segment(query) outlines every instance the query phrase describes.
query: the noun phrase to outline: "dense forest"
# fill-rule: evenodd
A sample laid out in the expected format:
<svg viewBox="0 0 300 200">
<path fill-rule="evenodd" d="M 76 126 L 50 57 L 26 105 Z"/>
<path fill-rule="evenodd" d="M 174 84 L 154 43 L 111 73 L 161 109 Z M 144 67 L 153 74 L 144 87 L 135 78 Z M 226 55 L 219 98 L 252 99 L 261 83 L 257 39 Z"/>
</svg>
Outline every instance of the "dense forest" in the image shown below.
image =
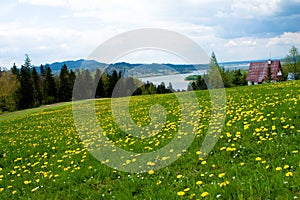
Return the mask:
<svg viewBox="0 0 300 200">
<path fill-rule="evenodd" d="M 0 70 L 0 112 L 12 111 L 36 107 L 46 104 L 50 104 L 60 102 L 64 102 L 88 98 L 96 98 L 117 97 L 133 95 L 155 94 L 175 92 L 174 91 L 170 83 L 167 88 L 163 82 L 157 86 L 149 82 L 143 83 L 138 79 L 130 77 L 124 77 L 121 72 L 114 70 L 109 74 L 98 69 L 92 75 L 88 69 L 84 70 L 80 69 L 75 72 L 71 70 L 64 64 L 61 68 L 59 75 L 55 76 L 52 72 L 50 67 L 41 65 L 38 69 L 31 65 L 31 61 L 28 55 L 26 55 L 24 65 L 22 65 L 20 69 L 14 64 L 10 70 Z M 81 91 L 75 91 L 73 96 L 73 91 L 74 83 L 76 89 Z M 114 88 L 117 92 L 113 94 Z M 119 88 L 115 88 L 117 83 Z"/>
</svg>

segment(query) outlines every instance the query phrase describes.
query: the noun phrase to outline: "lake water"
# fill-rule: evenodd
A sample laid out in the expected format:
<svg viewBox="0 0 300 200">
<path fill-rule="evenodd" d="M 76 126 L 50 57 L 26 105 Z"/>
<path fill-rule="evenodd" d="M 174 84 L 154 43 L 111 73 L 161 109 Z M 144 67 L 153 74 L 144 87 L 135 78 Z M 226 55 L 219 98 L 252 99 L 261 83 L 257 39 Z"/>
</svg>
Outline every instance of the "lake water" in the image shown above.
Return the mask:
<svg viewBox="0 0 300 200">
<path fill-rule="evenodd" d="M 162 76 L 149 77 L 141 78 L 139 79 L 146 83 L 147 81 L 151 82 L 156 85 L 158 85 L 162 83 L 160 82 L 164 82 L 167 88 L 170 82 L 171 83 L 173 87 L 173 89 L 178 90 L 187 90 L 187 89 L 189 82 L 190 81 L 184 81 L 185 77 L 192 75 L 202 75 L 207 72 L 205 71 L 207 70 L 198 70 L 200 71 L 195 71 L 191 73 L 181 74 L 170 75 Z"/>
</svg>

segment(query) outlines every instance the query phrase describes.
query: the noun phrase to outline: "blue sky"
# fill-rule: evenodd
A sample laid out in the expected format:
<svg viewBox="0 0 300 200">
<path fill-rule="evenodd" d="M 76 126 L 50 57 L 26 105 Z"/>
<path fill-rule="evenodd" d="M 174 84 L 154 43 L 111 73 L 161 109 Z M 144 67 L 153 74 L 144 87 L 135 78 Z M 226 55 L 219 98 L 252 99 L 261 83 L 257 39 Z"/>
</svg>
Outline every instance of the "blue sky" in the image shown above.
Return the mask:
<svg viewBox="0 0 300 200">
<path fill-rule="evenodd" d="M 37 65 L 59 61 L 85 58 L 99 45 L 112 37 L 122 33 L 140 28 L 160 28 L 172 30 L 185 35 L 196 42 L 210 55 L 213 50 L 219 62 L 226 61 L 261 59 L 269 58 L 270 54 L 275 58 L 280 58 L 285 56 L 293 44 L 300 49 L 300 0 L 270 0 L 266 1 L 254 0 L 166 0 L 85 0 L 2 0 L 0 4 L 0 67 L 11 67 L 14 62 L 19 66 L 23 63 L 25 53 L 29 54 L 33 64 Z M 158 53 L 151 56 L 136 53 L 119 61 L 138 62 L 177 62 L 177 59 Z"/>
</svg>

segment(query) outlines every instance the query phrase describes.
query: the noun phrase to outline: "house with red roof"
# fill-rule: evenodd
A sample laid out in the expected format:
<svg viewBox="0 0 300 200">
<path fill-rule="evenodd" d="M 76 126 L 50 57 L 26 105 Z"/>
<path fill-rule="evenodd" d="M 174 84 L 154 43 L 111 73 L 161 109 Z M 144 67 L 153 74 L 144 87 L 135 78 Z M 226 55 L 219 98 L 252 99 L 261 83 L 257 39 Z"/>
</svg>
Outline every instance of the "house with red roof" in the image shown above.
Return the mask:
<svg viewBox="0 0 300 200">
<path fill-rule="evenodd" d="M 263 62 L 251 62 L 246 80 L 248 81 L 248 85 L 259 84 L 263 83 L 268 77 L 268 69 L 270 66 L 272 77 L 272 81 L 276 81 L 275 82 L 279 81 L 281 76 L 283 75 L 282 70 L 281 64 L 279 60 L 276 61 L 270 60 Z"/>
</svg>

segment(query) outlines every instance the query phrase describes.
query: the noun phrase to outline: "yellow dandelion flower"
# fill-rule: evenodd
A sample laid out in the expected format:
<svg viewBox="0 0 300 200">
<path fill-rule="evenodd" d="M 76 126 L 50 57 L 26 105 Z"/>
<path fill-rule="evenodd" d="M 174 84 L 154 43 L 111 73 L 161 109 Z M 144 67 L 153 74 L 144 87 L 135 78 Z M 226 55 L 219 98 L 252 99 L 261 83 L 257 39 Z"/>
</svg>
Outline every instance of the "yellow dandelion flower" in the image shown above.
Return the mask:
<svg viewBox="0 0 300 200">
<path fill-rule="evenodd" d="M 292 172 L 288 172 L 287 171 L 286 176 L 289 177 L 293 176 L 293 173 Z"/>
<path fill-rule="evenodd" d="M 221 151 L 226 149 L 226 147 L 221 147 L 220 149 Z"/>
<path fill-rule="evenodd" d="M 225 173 L 221 173 L 217 176 L 220 178 L 224 177 L 225 175 Z"/>
<path fill-rule="evenodd" d="M 261 161 L 263 159 L 261 157 L 257 157 L 256 156 L 255 161 Z"/>
<path fill-rule="evenodd" d="M 271 166 L 268 165 L 264 168 L 267 169 Z"/>
<path fill-rule="evenodd" d="M 289 167 L 289 165 L 284 165 L 284 169 L 288 169 Z"/>
<path fill-rule="evenodd" d="M 245 164 L 246 163 L 242 162 L 241 161 L 240 166 L 244 166 Z"/>
<path fill-rule="evenodd" d="M 196 184 L 199 185 L 203 184 L 203 181 L 197 181 Z"/>
<path fill-rule="evenodd" d="M 17 191 L 15 190 L 13 191 L 12 192 L 13 195 L 17 193 Z"/>
<path fill-rule="evenodd" d="M 205 197 L 209 195 L 209 193 L 207 192 L 203 192 L 201 195 L 201 197 L 205 198 Z"/>
<path fill-rule="evenodd" d="M 293 154 L 297 154 L 298 153 L 298 150 L 294 150 L 294 151 L 292 151 Z M 1 169 L 1 168 L 0 169 Z M 1 171 L 1 170 L 0 170 Z"/>
<path fill-rule="evenodd" d="M 177 194 L 178 196 L 182 196 L 186 194 L 185 193 L 184 191 L 181 191 L 177 192 Z"/>
<path fill-rule="evenodd" d="M 4 190 L 4 188 L 0 188 L 0 192 L 3 192 Z"/>
<path fill-rule="evenodd" d="M 150 161 L 146 163 L 148 164 L 146 165 L 150 166 L 154 166 L 155 164 L 155 163 Z"/>
<path fill-rule="evenodd" d="M 201 164 L 204 165 L 208 163 L 206 161 L 202 161 Z"/>
<path fill-rule="evenodd" d="M 221 187 L 225 187 L 226 186 L 226 182 L 222 182 L 222 184 L 221 182 L 219 186 Z"/>
<path fill-rule="evenodd" d="M 180 174 L 176 176 L 178 177 L 177 178 L 179 179 L 183 177 L 184 176 Z"/>
<path fill-rule="evenodd" d="M 190 189 L 191 188 L 186 188 L 185 187 L 184 192 L 188 192 Z"/>
<path fill-rule="evenodd" d="M 149 174 L 151 175 L 154 174 L 154 170 L 149 170 L 148 173 Z"/>
<path fill-rule="evenodd" d="M 276 171 L 278 171 L 282 170 L 282 167 L 276 167 Z"/>
<path fill-rule="evenodd" d="M 25 179 L 24 184 L 27 185 L 31 183 L 31 181 L 26 180 Z"/>
<path fill-rule="evenodd" d="M 156 184 L 159 185 L 162 183 L 161 179 L 160 181 L 159 179 Z"/>
<path fill-rule="evenodd" d="M 162 157 L 163 162 L 164 161 L 170 158 L 168 157 Z"/>
</svg>

